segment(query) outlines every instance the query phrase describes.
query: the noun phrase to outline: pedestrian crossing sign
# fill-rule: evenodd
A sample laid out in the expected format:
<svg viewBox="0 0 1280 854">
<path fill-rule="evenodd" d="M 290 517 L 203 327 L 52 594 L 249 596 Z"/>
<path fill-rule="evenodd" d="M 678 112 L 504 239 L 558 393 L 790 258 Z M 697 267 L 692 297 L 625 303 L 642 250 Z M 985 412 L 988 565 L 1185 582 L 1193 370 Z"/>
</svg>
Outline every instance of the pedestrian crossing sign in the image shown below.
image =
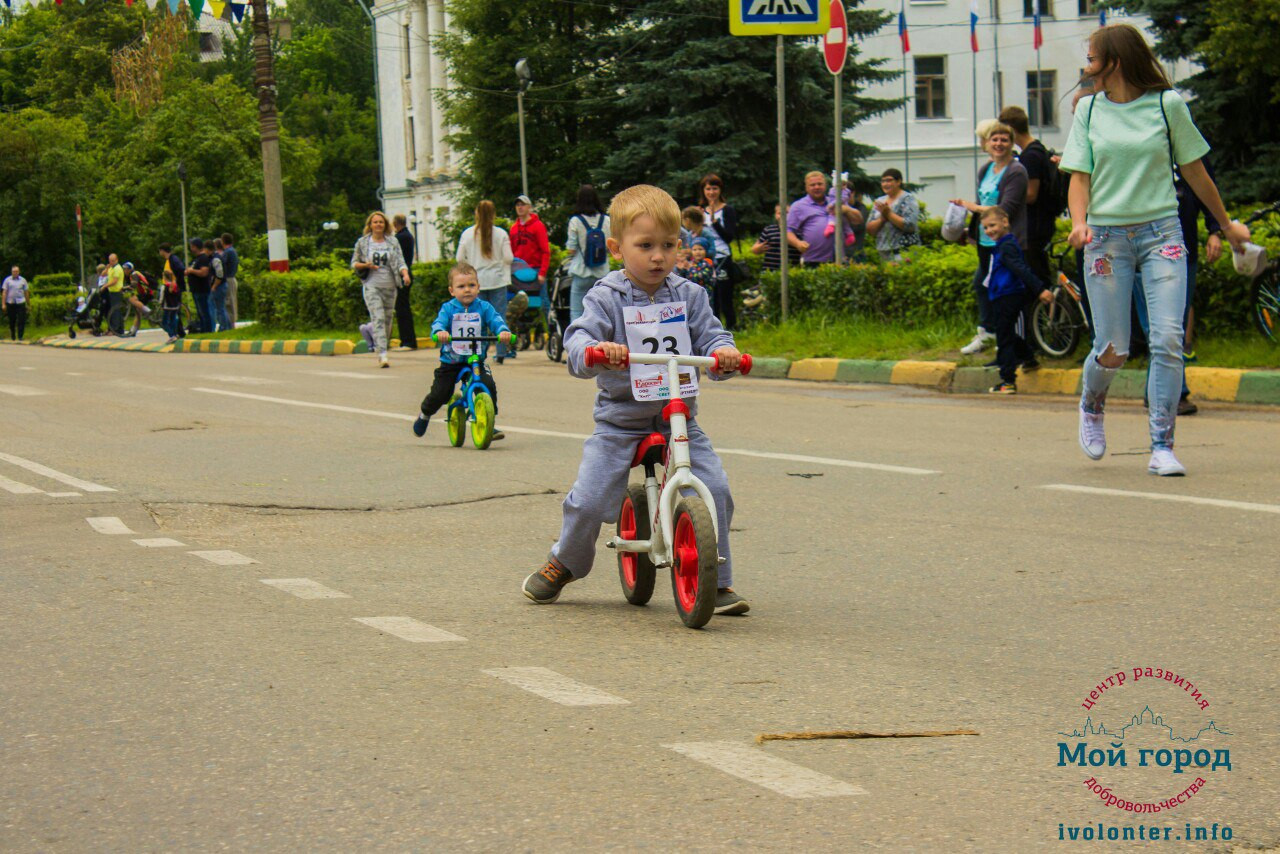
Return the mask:
<svg viewBox="0 0 1280 854">
<path fill-rule="evenodd" d="M 829 29 L 829 4 L 823 0 L 729 0 L 731 34 L 737 36 L 790 35 L 822 35 Z"/>
</svg>

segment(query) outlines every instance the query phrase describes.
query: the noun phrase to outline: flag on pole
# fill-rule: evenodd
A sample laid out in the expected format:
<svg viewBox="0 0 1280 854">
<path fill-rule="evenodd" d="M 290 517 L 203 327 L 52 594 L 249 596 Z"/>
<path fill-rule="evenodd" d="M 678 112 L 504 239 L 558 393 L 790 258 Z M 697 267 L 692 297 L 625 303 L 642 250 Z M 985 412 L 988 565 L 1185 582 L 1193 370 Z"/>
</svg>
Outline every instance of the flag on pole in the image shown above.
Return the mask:
<svg viewBox="0 0 1280 854">
<path fill-rule="evenodd" d="M 198 21 L 203 12 L 204 4 L 204 0 L 187 0 L 188 4 L 193 16 L 193 20 Z"/>
<path fill-rule="evenodd" d="M 977 0 L 971 0 L 969 20 L 970 24 L 971 46 L 971 50 L 975 53 L 979 52 L 979 46 L 977 34 L 977 26 L 979 19 Z"/>
<path fill-rule="evenodd" d="M 1033 49 L 1040 50 L 1044 41 L 1038 2 L 1033 17 L 1034 34 L 1033 39 Z"/>
<path fill-rule="evenodd" d="M 167 0 L 169 8 L 172 14 L 178 14 L 179 8 L 180 0 Z"/>
<path fill-rule="evenodd" d="M 898 29 L 902 47 L 902 51 L 904 55 L 910 52 L 909 36 L 904 6 L 900 11 L 898 18 Z"/>
</svg>

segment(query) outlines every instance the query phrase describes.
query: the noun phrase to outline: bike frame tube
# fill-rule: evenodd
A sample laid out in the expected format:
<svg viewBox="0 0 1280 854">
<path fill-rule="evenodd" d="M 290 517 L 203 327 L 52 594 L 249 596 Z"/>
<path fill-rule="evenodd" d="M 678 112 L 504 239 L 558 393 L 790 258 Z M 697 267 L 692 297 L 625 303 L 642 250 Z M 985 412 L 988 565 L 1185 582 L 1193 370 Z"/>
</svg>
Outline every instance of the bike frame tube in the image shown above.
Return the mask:
<svg viewBox="0 0 1280 854">
<path fill-rule="evenodd" d="M 718 519 L 714 499 L 705 484 L 692 473 L 688 440 L 687 419 L 683 412 L 675 411 L 670 416 L 671 433 L 668 448 L 670 467 L 674 469 L 664 480 L 659 505 L 660 530 L 663 538 L 663 556 L 669 558 L 670 544 L 674 542 L 674 521 L 675 507 L 681 496 L 681 489 L 691 488 L 704 502 L 710 512 L 713 531 L 718 532 Z M 687 356 L 666 359 L 671 400 L 681 400 L 678 369 L 681 364 L 690 365 L 695 359 L 704 360 L 714 365 L 716 360 L 711 357 L 700 357 Z"/>
</svg>

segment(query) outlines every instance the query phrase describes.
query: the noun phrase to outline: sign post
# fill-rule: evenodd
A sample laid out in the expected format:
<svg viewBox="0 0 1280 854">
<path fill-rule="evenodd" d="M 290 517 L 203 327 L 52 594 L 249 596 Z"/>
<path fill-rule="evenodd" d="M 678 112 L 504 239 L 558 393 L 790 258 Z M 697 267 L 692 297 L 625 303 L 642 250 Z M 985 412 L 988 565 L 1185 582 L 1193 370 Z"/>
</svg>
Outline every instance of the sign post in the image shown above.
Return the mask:
<svg viewBox="0 0 1280 854">
<path fill-rule="evenodd" d="M 848 38 L 844 4 L 843 0 L 829 0 L 829 27 L 824 39 L 824 57 L 827 69 L 833 75 L 834 83 L 834 171 L 832 185 L 836 226 L 834 248 L 836 265 L 843 265 L 845 260 L 844 244 L 843 186 L 840 178 L 842 171 L 842 75 L 847 59 Z"/>
<path fill-rule="evenodd" d="M 777 115 L 778 153 L 778 200 L 784 219 L 780 226 L 781 319 L 785 321 L 788 316 L 788 248 L 785 219 L 787 210 L 786 173 L 784 39 L 784 35 L 824 35 L 830 27 L 829 8 L 822 0 L 729 0 L 729 15 L 730 33 L 735 36 L 776 36 Z"/>
<path fill-rule="evenodd" d="M 77 233 L 78 233 L 79 255 L 80 281 L 81 286 L 85 284 L 85 278 L 83 254 L 82 215 L 81 205 L 77 204 L 75 210 Z"/>
</svg>

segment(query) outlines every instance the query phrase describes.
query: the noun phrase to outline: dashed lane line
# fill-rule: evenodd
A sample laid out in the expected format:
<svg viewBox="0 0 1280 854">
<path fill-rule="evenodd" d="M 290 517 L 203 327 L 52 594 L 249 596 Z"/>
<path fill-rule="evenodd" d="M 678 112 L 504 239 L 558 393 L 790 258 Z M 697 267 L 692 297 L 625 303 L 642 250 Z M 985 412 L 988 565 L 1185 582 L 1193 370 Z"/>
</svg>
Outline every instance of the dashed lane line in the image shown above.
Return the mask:
<svg viewBox="0 0 1280 854">
<path fill-rule="evenodd" d="M 411 643 L 464 642 L 465 638 L 406 616 L 389 616 L 385 617 L 375 617 L 353 618 L 358 622 Z"/>
<path fill-rule="evenodd" d="M 1041 488 L 1086 494 L 1146 499 L 1150 500 L 1193 504 L 1264 513 L 1280 514 L 1280 505 L 1246 502 L 1213 498 L 1171 494 L 1123 490 L 1067 484 L 1047 484 Z"/>
<path fill-rule="evenodd" d="M 175 539 L 164 537 L 148 538 L 134 539 L 133 542 L 138 545 L 145 548 L 162 548 L 185 547 L 187 545 Z"/>
<path fill-rule="evenodd" d="M 59 492 L 47 492 L 46 495 L 50 497 L 60 498 L 65 497 L 80 497 L 83 493 L 70 491 L 61 491 Z"/>
<path fill-rule="evenodd" d="M 0 475 L 0 488 L 13 494 L 44 494 L 44 490 L 38 488 Z"/>
<path fill-rule="evenodd" d="M 288 578 L 284 579 L 260 579 L 261 583 L 281 590 L 302 599 L 327 599 L 350 598 L 350 595 L 327 587 L 308 578 Z"/>
<path fill-rule="evenodd" d="M 188 554 L 199 557 L 215 565 L 227 566 L 257 564 L 258 561 L 234 551 L 226 550 L 201 550 L 188 552 Z"/>
<path fill-rule="evenodd" d="M 769 754 L 759 748 L 734 742 L 723 742 L 668 743 L 665 747 L 718 770 L 791 798 L 800 799 L 851 796 L 867 794 L 865 789 Z"/>
<path fill-rule="evenodd" d="M 84 492 L 116 492 L 113 488 L 108 487 L 81 479 L 55 470 L 43 465 L 11 454 L 0 452 L 0 460 L 5 461 L 34 473 L 73 487 Z"/>
<path fill-rule="evenodd" d="M 40 389 L 24 386 L 0 385 L 0 392 L 11 396 L 24 397 L 40 396 L 50 394 L 50 392 Z"/>
<path fill-rule="evenodd" d="M 89 517 L 85 520 L 95 531 L 101 534 L 112 535 L 130 535 L 136 533 L 127 526 L 122 520 L 117 517 Z"/>
<path fill-rule="evenodd" d="M 317 370 L 306 372 L 314 375 L 339 378 L 344 378 L 364 380 L 378 380 L 395 379 L 396 375 L 384 373 L 363 373 L 340 371 L 324 371 Z"/>
<path fill-rule="evenodd" d="M 565 706 L 625 705 L 629 701 L 572 679 L 557 672 L 543 667 L 505 667 L 494 669 L 486 669 L 481 672 L 495 677 L 523 690 Z"/>
<path fill-rule="evenodd" d="M 876 470 L 909 475 L 936 475 L 939 471 L 851 460 L 739 449 L 716 448 L 719 455 L 731 455 L 861 469 Z M 286 405 L 377 417 L 410 422 L 414 421 L 417 416 L 390 412 L 283 398 L 217 389 L 194 387 L 193 391 L 241 398 Z M 505 433 L 544 436 L 569 439 L 580 442 L 590 437 L 585 434 L 509 426 L 505 422 L 502 429 Z"/>
</svg>

